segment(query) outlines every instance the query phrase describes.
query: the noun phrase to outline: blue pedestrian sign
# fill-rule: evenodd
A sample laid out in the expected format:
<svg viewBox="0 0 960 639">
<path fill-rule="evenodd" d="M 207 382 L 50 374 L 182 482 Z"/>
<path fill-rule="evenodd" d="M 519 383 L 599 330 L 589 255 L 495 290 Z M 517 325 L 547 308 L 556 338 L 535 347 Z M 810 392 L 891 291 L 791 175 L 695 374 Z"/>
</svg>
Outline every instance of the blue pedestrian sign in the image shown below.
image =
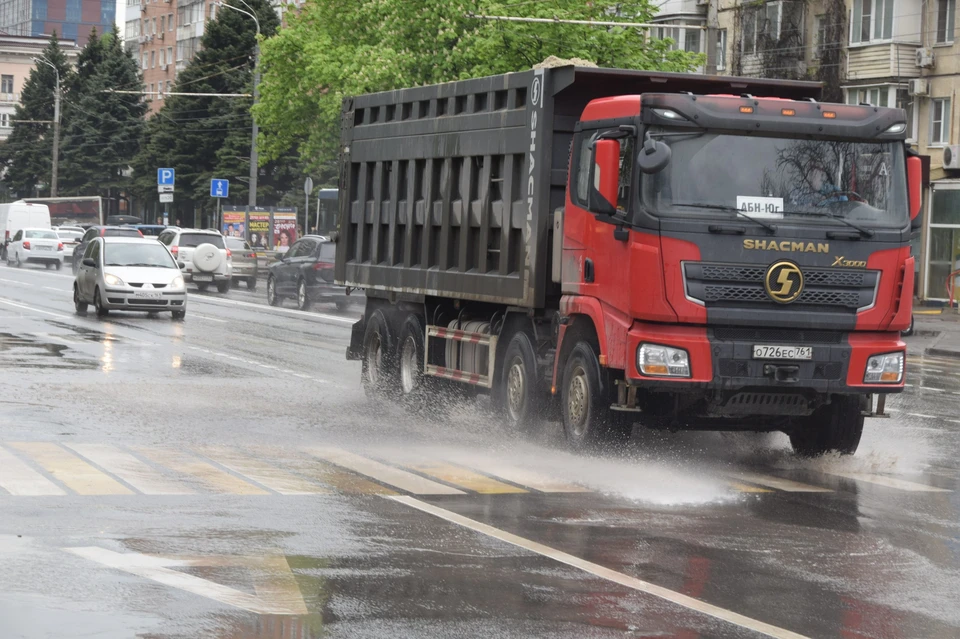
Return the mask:
<svg viewBox="0 0 960 639">
<path fill-rule="evenodd" d="M 157 171 L 157 185 L 166 185 L 173 186 L 175 178 L 175 170 L 172 168 L 159 168 Z"/>
<path fill-rule="evenodd" d="M 227 198 L 229 195 L 229 181 L 224 179 L 211 179 L 210 192 L 210 196 L 216 198 Z"/>
</svg>

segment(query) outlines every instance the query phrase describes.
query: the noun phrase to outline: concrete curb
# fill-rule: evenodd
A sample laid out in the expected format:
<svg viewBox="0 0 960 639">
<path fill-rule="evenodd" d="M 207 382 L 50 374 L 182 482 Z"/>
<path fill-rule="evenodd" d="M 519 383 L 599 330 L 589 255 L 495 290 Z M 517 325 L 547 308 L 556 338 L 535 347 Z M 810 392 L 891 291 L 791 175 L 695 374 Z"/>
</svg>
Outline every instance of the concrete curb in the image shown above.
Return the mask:
<svg viewBox="0 0 960 639">
<path fill-rule="evenodd" d="M 923 354 L 927 355 L 941 357 L 945 357 L 949 358 L 960 359 L 960 351 L 954 350 L 941 349 L 934 347 L 930 347 L 925 350 Z"/>
</svg>

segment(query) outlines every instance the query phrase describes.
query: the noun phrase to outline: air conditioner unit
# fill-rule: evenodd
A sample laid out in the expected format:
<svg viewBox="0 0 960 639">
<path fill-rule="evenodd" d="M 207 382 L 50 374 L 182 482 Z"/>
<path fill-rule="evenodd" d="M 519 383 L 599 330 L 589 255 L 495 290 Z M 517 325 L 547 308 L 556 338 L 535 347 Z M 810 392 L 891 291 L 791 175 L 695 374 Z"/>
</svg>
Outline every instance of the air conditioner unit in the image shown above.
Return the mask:
<svg viewBox="0 0 960 639">
<path fill-rule="evenodd" d="M 908 88 L 908 95 L 912 96 L 923 97 L 929 95 L 929 80 L 920 78 L 921 79 L 913 79 L 909 81 Z"/>
<path fill-rule="evenodd" d="M 923 68 L 933 68 L 935 64 L 934 52 L 930 48 L 921 48 L 916 50 L 916 66 Z"/>
<path fill-rule="evenodd" d="M 960 145 L 949 145 L 943 148 L 943 168 L 946 169 L 955 170 L 960 169 Z"/>
<path fill-rule="evenodd" d="M 167 70 L 169 65 L 168 64 L 164 64 L 162 65 L 161 66 L 161 70 L 165 71 Z"/>
<path fill-rule="evenodd" d="M 147 7 L 146 3 L 142 3 L 141 6 L 141 11 L 146 13 Z"/>
</svg>

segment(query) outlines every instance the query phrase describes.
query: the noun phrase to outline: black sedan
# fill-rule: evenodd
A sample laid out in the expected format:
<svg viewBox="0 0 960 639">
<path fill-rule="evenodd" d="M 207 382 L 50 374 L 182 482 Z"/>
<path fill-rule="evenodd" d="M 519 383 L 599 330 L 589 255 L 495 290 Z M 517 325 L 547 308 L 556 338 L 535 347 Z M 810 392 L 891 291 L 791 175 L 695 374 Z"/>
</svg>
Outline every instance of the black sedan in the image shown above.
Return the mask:
<svg viewBox="0 0 960 639">
<path fill-rule="evenodd" d="M 349 303 L 345 288 L 334 284 L 335 244 L 325 237 L 316 235 L 306 235 L 299 240 L 277 261 L 270 265 L 267 282 L 267 300 L 270 305 L 279 306 L 286 297 L 295 297 L 299 309 L 308 310 L 314 302 L 327 302 L 335 304 L 338 310 L 344 310 Z"/>
</svg>

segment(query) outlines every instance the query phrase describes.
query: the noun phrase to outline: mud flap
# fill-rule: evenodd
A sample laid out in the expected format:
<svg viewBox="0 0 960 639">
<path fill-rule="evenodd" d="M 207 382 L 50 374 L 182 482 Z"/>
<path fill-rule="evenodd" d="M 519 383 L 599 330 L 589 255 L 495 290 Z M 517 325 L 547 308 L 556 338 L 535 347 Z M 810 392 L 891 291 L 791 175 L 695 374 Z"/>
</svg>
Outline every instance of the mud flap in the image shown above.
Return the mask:
<svg viewBox="0 0 960 639">
<path fill-rule="evenodd" d="M 346 351 L 346 359 L 355 361 L 363 358 L 363 342 L 366 325 L 365 317 L 362 317 L 352 325 L 350 343 Z"/>
</svg>

